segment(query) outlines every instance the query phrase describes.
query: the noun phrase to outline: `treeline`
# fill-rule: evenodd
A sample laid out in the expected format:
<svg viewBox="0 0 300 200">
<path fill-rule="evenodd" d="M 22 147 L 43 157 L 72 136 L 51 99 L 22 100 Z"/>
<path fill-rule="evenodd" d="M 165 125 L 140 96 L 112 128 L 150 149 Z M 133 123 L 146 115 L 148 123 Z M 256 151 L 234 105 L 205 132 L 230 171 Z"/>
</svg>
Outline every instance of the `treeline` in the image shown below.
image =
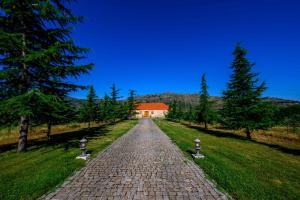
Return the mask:
<svg viewBox="0 0 300 200">
<path fill-rule="evenodd" d="M 251 71 L 255 63 L 252 63 L 246 58 L 247 50 L 238 44 L 233 51 L 233 56 L 234 58 L 231 65 L 232 72 L 226 90 L 222 91 L 224 104 L 222 109 L 218 110 L 214 109 L 213 102 L 210 102 L 208 98 L 209 96 L 205 73 L 201 76 L 201 88 L 200 92 L 199 103 L 196 107 L 188 106 L 184 106 L 182 103 L 175 100 L 170 104 L 170 109 L 167 116 L 167 119 L 175 121 L 185 120 L 190 122 L 203 123 L 205 128 L 208 129 L 208 124 L 212 124 L 216 123 L 220 124 L 225 128 L 236 130 L 241 129 L 245 131 L 247 138 L 251 139 L 251 134 L 254 130 L 267 129 L 276 125 L 282 125 L 287 127 L 287 131 L 291 130 L 295 132 L 296 128 L 300 126 L 300 105 L 296 105 L 285 107 L 279 107 L 272 104 L 272 103 L 263 101 L 262 94 L 266 89 L 266 85 L 264 81 L 259 81 L 258 74 Z"/>
<path fill-rule="evenodd" d="M 114 83 L 110 88 L 110 92 L 109 95 L 105 94 L 103 98 L 99 99 L 93 86 L 87 87 L 88 91 L 87 98 L 78 105 L 76 105 L 68 98 L 59 98 L 58 96 L 50 95 L 46 95 L 37 90 L 32 90 L 26 94 L 26 97 L 17 97 L 1 101 L 0 124 L 0 128 L 10 127 L 18 125 L 18 114 L 13 112 L 19 112 L 25 104 L 31 105 L 31 110 L 29 117 L 30 121 L 29 125 L 34 126 L 45 124 L 47 124 L 47 128 L 46 135 L 50 141 L 51 137 L 51 131 L 52 125 L 64 124 L 74 122 L 87 123 L 89 129 L 92 122 L 101 123 L 114 123 L 118 121 L 130 119 L 134 117 L 136 104 L 135 99 L 135 90 L 129 90 L 128 96 L 129 97 L 122 101 L 119 95 L 119 90 Z M 23 99 L 27 100 L 26 104 L 23 101 Z"/>
<path fill-rule="evenodd" d="M 91 122 L 115 122 L 118 120 L 124 120 L 133 118 L 135 114 L 135 91 L 130 89 L 127 100 L 123 101 L 120 100 L 119 91 L 114 83 L 110 88 L 111 91 L 109 95 L 105 94 L 104 99 L 98 99 L 98 98 L 94 89 L 93 86 L 90 86 L 86 101 L 80 106 L 78 113 L 77 118 L 80 122 L 84 122 L 88 123 L 89 128 Z"/>
</svg>

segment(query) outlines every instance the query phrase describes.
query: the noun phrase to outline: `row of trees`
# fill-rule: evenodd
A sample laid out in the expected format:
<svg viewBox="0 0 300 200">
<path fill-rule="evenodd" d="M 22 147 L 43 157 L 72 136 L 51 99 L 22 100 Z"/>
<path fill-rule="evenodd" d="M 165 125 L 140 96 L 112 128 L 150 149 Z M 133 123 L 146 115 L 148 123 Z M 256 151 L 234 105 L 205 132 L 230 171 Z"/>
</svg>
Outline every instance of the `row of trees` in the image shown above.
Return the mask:
<svg viewBox="0 0 300 200">
<path fill-rule="evenodd" d="M 18 112 L 25 106 L 28 106 L 27 110 L 31 112 L 28 114 L 30 117 L 30 125 L 35 126 L 43 124 L 47 124 L 47 136 L 49 141 L 51 137 L 51 125 L 74 122 L 83 122 L 88 123 L 89 129 L 91 122 L 104 123 L 108 123 L 133 118 L 135 114 L 135 90 L 129 90 L 129 97 L 125 100 L 121 100 L 119 94 L 120 90 L 116 88 L 115 84 L 112 84 L 110 95 L 105 95 L 103 99 L 99 99 L 97 96 L 93 86 L 88 87 L 88 92 L 87 99 L 81 102 L 80 105 L 74 103 L 71 99 L 67 98 L 61 99 L 54 95 L 46 95 L 37 90 L 32 90 L 26 94 L 26 97 L 21 96 L 9 99 L 2 102 L 1 117 L 1 127 L 10 126 L 15 126 L 17 121 Z"/>
<path fill-rule="evenodd" d="M 176 101 L 172 102 L 170 106 L 171 108 L 167 116 L 168 119 L 173 120 L 181 120 L 181 119 L 203 123 L 206 129 L 208 124 L 216 122 L 221 124 L 226 128 L 235 130 L 244 128 L 247 138 L 251 139 L 251 134 L 254 130 L 270 128 L 276 124 L 284 124 L 288 126 L 295 127 L 299 126 L 300 106 L 296 105 L 292 108 L 279 108 L 273 105 L 272 103 L 263 101 L 261 97 L 266 88 L 266 85 L 264 81 L 260 82 L 257 73 L 252 73 L 252 67 L 255 65 L 246 58 L 247 50 L 238 44 L 233 52 L 234 59 L 231 65 L 232 73 L 226 89 L 223 93 L 223 108 L 220 110 L 214 110 L 213 103 L 209 101 L 208 87 L 204 73 L 202 76 L 201 81 L 201 89 L 199 99 L 199 105 L 194 109 L 190 106 L 184 109 L 182 105 Z"/>
<path fill-rule="evenodd" d="M 118 120 L 123 120 L 132 118 L 135 114 L 135 90 L 129 90 L 129 94 L 126 101 L 120 101 L 119 91 L 116 87 L 114 83 L 110 88 L 111 90 L 110 95 L 105 94 L 104 98 L 100 100 L 97 96 L 93 86 L 90 86 L 86 102 L 83 103 L 79 111 L 79 120 L 83 122 L 87 122 L 89 127 L 91 122 L 115 122 Z"/>
</svg>

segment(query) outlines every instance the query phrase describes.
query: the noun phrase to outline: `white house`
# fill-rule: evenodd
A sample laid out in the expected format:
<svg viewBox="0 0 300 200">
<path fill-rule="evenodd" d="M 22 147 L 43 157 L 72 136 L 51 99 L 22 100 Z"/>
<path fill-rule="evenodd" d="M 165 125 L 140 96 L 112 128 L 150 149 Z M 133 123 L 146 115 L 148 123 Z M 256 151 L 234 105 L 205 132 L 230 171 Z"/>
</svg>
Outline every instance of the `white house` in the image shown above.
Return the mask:
<svg viewBox="0 0 300 200">
<path fill-rule="evenodd" d="M 139 118 L 145 118 L 149 117 L 151 118 L 155 118 L 159 117 L 164 118 L 167 113 L 168 113 L 169 107 L 169 106 L 163 103 L 138 103 L 136 107 L 136 117 Z"/>
</svg>

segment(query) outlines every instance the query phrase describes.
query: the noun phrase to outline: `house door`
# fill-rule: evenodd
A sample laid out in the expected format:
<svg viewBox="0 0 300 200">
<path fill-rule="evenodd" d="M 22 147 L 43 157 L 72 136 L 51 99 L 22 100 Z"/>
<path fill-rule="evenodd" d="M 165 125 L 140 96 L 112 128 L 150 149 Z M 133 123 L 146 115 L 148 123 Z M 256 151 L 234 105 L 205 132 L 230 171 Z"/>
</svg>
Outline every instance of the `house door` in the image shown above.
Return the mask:
<svg viewBox="0 0 300 200">
<path fill-rule="evenodd" d="M 149 111 L 144 111 L 144 117 L 149 117 Z"/>
</svg>

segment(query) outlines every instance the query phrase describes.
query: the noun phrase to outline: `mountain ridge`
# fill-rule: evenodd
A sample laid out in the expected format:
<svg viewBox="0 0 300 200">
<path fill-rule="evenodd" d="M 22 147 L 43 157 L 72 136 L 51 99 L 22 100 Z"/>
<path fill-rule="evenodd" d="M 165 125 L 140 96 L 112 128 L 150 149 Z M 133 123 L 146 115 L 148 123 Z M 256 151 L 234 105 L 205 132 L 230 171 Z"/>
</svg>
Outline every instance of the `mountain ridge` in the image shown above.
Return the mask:
<svg viewBox="0 0 300 200">
<path fill-rule="evenodd" d="M 198 105 L 199 99 L 199 94 L 195 93 L 188 94 L 184 94 L 169 92 L 163 92 L 165 93 L 140 95 L 135 98 L 137 102 L 162 102 L 168 104 L 170 104 L 173 100 L 177 100 L 185 105 L 191 104 L 193 108 L 194 107 Z M 262 99 L 267 102 L 271 102 L 275 104 L 276 105 L 285 107 L 291 105 L 300 104 L 300 101 L 284 99 L 275 97 L 263 97 Z M 221 96 L 210 96 L 209 99 L 217 109 L 221 108 L 223 104 L 223 101 Z"/>
<path fill-rule="evenodd" d="M 176 100 L 186 106 L 190 104 L 194 107 L 198 106 L 199 98 L 199 94 L 195 93 L 182 93 L 168 92 L 164 92 L 162 93 L 153 94 L 137 95 L 135 98 L 137 102 L 160 102 L 164 103 L 169 104 L 174 100 Z M 265 101 L 274 103 L 276 105 L 285 107 L 288 106 L 293 105 L 300 104 L 300 101 L 294 100 L 285 99 L 276 97 L 263 97 L 262 99 Z M 221 96 L 210 96 L 209 99 L 213 104 L 215 108 L 219 109 L 223 106 L 223 101 Z M 72 103 L 73 105 L 78 106 L 83 102 L 86 100 L 68 96 L 66 99 Z"/>
</svg>

